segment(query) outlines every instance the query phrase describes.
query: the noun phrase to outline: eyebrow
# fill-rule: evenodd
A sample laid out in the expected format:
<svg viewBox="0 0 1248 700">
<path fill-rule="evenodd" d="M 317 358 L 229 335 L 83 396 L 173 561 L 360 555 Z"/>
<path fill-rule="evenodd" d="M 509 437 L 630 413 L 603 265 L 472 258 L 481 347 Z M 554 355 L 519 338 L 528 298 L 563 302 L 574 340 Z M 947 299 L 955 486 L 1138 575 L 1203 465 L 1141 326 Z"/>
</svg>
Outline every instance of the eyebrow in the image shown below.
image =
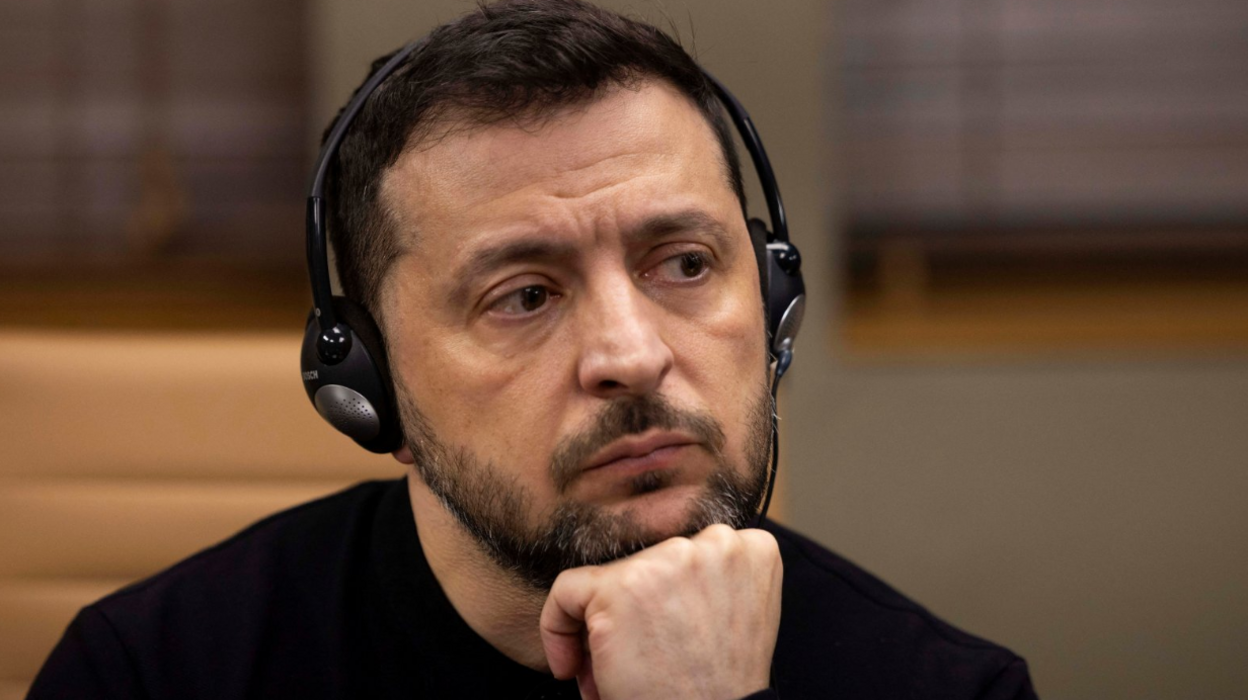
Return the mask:
<svg viewBox="0 0 1248 700">
<path fill-rule="evenodd" d="M 458 268 L 455 275 L 456 283 L 450 294 L 451 303 L 458 305 L 465 303 L 476 280 L 497 269 L 520 262 L 553 262 L 570 260 L 578 254 L 577 246 L 573 243 L 529 236 L 483 248 L 472 253 L 467 261 Z M 687 231 L 698 231 L 712 238 L 723 248 L 731 248 L 731 237 L 721 222 L 702 210 L 691 209 L 652 216 L 624 234 L 626 245 L 648 244 L 671 234 Z"/>
<path fill-rule="evenodd" d="M 722 223 L 707 213 L 699 209 L 689 209 L 671 213 L 660 214 L 647 219 L 635 229 L 625 234 L 625 239 L 630 243 L 648 243 L 662 238 L 673 233 L 688 231 L 696 231 L 704 233 L 726 248 L 731 247 L 731 237 Z"/>
<path fill-rule="evenodd" d="M 538 239 L 529 237 L 515 240 L 484 248 L 474 252 L 468 260 L 456 272 L 456 284 L 449 296 L 454 304 L 462 304 L 468 296 L 474 282 L 481 277 L 499 268 L 518 262 L 568 260 L 575 256 L 576 252 L 575 246 L 569 242 L 552 241 L 544 238 Z"/>
</svg>

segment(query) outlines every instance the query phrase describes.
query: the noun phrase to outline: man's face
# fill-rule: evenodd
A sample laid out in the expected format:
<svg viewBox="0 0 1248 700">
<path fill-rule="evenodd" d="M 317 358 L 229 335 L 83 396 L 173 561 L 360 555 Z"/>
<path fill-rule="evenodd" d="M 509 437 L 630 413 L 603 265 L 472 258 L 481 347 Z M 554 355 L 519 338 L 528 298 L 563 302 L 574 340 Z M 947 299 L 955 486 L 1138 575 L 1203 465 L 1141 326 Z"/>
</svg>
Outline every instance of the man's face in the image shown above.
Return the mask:
<svg viewBox="0 0 1248 700">
<path fill-rule="evenodd" d="M 381 302 L 405 434 L 422 479 L 499 563 L 536 587 L 548 586 L 560 569 L 610 560 L 676 534 L 690 534 L 715 521 L 742 525 L 758 504 L 766 469 L 771 409 L 758 274 L 741 211 L 711 128 L 689 100 L 663 82 L 647 82 L 638 90 L 614 89 L 592 103 L 563 109 L 546 121 L 456 128 L 405 153 L 383 179 L 382 199 L 395 219 L 403 253 L 388 271 Z"/>
</svg>

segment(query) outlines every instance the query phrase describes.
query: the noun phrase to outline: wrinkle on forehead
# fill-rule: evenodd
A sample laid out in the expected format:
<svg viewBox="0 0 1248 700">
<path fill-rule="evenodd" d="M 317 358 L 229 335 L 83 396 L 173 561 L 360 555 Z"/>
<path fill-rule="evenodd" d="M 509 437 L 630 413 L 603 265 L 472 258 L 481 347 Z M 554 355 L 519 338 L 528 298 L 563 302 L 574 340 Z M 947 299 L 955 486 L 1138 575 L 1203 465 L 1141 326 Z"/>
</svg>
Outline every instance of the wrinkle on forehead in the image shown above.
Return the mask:
<svg viewBox="0 0 1248 700">
<path fill-rule="evenodd" d="M 409 239 L 415 230 L 414 213 L 419 210 L 434 212 L 478 208 L 487 202 L 518 193 L 535 184 L 556 185 L 544 193 L 559 197 L 574 197 L 608 184 L 610 170 L 623 170 L 637 158 L 661 158 L 680 155 L 668 152 L 673 141 L 665 138 L 672 129 L 699 131 L 724 171 L 726 186 L 731 187 L 721 148 L 708 122 L 690 99 L 663 81 L 647 81 L 635 87 L 615 86 L 604 91 L 594 99 L 558 109 L 533 122 L 528 121 L 457 125 L 441 132 L 435 140 L 425 139 L 419 148 L 407 150 L 382 177 L 380 196 L 393 209 L 400 234 Z M 662 122 L 648 115 L 649 102 L 634 98 L 646 92 L 658 90 L 688 107 L 674 123 Z M 584 177 L 588 171 L 601 168 L 608 172 L 596 183 Z M 621 114 L 617 119 L 585 119 L 590 112 Z M 677 141 L 681 150 L 696 148 L 696 138 Z M 642 149 L 635 152 L 618 152 L 624 143 Z M 498 167 L 465 167 L 465 163 L 492 163 Z M 577 148 L 562 147 L 566 141 L 576 142 Z M 604 132 L 603 121 L 610 125 Z"/>
</svg>

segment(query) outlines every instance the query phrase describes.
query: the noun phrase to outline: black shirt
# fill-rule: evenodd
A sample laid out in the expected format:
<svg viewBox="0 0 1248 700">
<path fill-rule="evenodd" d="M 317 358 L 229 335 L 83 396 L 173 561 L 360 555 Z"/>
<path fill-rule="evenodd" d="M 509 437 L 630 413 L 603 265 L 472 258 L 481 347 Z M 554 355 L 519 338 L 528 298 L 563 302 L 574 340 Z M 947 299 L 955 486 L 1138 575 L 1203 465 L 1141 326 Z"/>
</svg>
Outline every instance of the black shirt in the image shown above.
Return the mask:
<svg viewBox="0 0 1248 700">
<path fill-rule="evenodd" d="M 367 483 L 267 518 L 226 541 L 81 610 L 31 686 L 30 698 L 300 698 L 577 698 L 575 681 L 562 682 L 509 660 L 470 629 L 449 603 L 423 556 L 413 519 L 405 480 Z M 849 562 L 787 529 L 769 522 L 766 527 L 778 540 L 784 564 L 781 625 L 773 666 L 773 690 L 754 697 L 811 698 L 1035 698 L 1024 662 L 1009 651 L 952 628 Z"/>
</svg>

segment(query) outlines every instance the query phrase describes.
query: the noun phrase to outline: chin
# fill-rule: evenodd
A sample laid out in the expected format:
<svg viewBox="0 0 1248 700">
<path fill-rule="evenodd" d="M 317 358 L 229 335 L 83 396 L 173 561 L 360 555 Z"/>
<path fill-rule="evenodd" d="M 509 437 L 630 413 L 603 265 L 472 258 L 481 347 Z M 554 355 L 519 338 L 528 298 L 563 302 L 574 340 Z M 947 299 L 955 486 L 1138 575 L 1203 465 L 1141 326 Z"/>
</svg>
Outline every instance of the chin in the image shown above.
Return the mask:
<svg viewBox="0 0 1248 700">
<path fill-rule="evenodd" d="M 697 499 L 705 491 L 705 487 L 700 485 L 672 485 L 640 493 L 620 503 L 613 505 L 611 509 L 629 518 L 642 530 L 652 534 L 654 540 L 659 541 L 676 536 L 696 534 L 702 528 L 690 522 Z"/>
</svg>

